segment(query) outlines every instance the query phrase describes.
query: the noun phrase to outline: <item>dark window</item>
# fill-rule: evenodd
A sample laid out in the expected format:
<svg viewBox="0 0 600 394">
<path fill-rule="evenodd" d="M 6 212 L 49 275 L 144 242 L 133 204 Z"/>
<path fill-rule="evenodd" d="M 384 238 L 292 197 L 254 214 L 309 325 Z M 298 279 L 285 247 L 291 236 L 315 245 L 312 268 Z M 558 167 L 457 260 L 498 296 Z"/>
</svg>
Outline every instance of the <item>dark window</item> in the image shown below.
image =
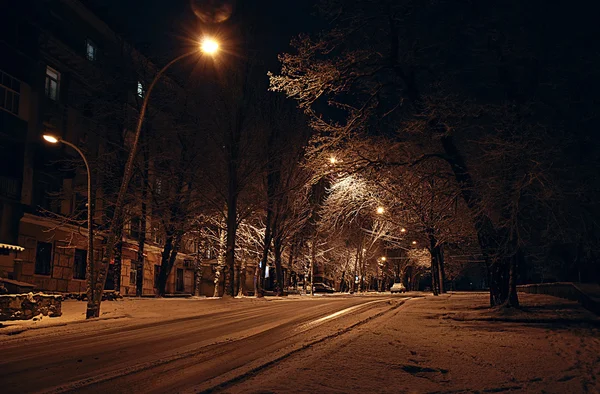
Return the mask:
<svg viewBox="0 0 600 394">
<path fill-rule="evenodd" d="M 87 250 L 75 249 L 74 261 L 74 265 L 73 278 L 76 279 L 86 279 L 87 254 Z"/>
<path fill-rule="evenodd" d="M 137 282 L 137 262 L 132 261 L 130 264 L 130 273 L 129 277 L 130 285 L 135 285 Z"/>
<path fill-rule="evenodd" d="M 35 274 L 46 275 L 50 275 L 51 271 L 52 243 L 42 242 L 38 241 L 37 246 L 36 253 L 35 270 Z"/>
<path fill-rule="evenodd" d="M 158 281 L 161 267 L 159 266 L 161 265 L 154 265 L 154 287 L 157 288 L 158 286 Z"/>
<path fill-rule="evenodd" d="M 176 275 L 176 291 L 181 292 L 185 291 L 184 290 L 184 270 L 180 268 L 177 268 Z"/>
<path fill-rule="evenodd" d="M 3 109 L 13 114 L 18 115 L 19 110 L 20 90 L 20 82 L 16 79 L 1 71 L 0 72 L 0 109 Z"/>
<path fill-rule="evenodd" d="M 141 226 L 141 222 L 139 217 L 134 217 L 131 219 L 130 230 L 130 236 L 134 239 L 139 239 Z"/>
</svg>

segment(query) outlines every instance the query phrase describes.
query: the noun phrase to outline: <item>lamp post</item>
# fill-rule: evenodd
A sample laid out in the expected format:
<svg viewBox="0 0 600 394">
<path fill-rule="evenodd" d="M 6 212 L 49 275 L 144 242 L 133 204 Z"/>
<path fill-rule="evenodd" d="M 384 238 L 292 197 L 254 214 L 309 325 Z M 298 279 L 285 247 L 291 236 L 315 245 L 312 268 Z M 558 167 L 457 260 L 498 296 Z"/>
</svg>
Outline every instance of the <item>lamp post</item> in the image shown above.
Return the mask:
<svg viewBox="0 0 600 394">
<path fill-rule="evenodd" d="M 199 45 L 198 50 L 186 53 L 175 58 L 158 71 L 145 93 L 136 126 L 135 134 L 133 139 L 119 190 L 114 213 L 109 230 L 108 237 L 106 244 L 106 252 L 95 283 L 95 287 L 92 292 L 92 297 L 88 299 L 88 303 L 86 313 L 86 319 L 99 317 L 101 299 L 107 272 L 107 267 L 108 263 L 112 257 L 113 249 L 116 242 L 116 235 L 122 222 L 123 208 L 125 197 L 129 183 L 133 170 L 133 164 L 136 155 L 144 119 L 149 99 L 156 83 L 168 68 L 180 60 L 198 52 L 198 51 L 212 55 L 219 50 L 219 44 L 214 40 L 206 37 Z"/>
<path fill-rule="evenodd" d="M 86 273 L 86 279 L 88 283 L 87 295 L 88 299 L 91 297 L 91 293 L 94 285 L 93 264 L 93 231 L 92 208 L 91 176 L 89 164 L 85 155 L 76 145 L 51 135 L 43 135 L 43 139 L 52 144 L 62 143 L 75 149 L 84 161 L 87 173 L 87 195 L 88 199 L 87 208 L 88 242 L 87 262 Z"/>
</svg>

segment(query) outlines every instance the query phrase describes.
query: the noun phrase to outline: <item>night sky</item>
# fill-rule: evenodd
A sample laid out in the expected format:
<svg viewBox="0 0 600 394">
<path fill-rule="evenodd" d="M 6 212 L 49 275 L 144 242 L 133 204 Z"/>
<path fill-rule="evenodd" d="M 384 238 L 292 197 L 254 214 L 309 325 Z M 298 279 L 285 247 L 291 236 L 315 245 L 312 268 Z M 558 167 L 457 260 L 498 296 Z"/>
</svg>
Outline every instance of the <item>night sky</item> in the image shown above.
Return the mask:
<svg viewBox="0 0 600 394">
<path fill-rule="evenodd" d="M 202 22 L 193 11 L 193 7 L 210 7 L 210 3 L 219 5 L 222 1 L 175 0 L 167 1 L 160 0 L 82 0 L 85 4 L 118 33 L 122 35 L 151 59 L 169 59 L 184 51 L 185 42 L 204 29 L 220 29 L 219 24 L 208 25 Z M 315 32 L 318 21 L 315 15 L 314 0 L 281 1 L 271 0 L 252 1 L 252 12 L 256 12 L 260 27 L 265 30 L 258 48 L 251 48 L 262 53 L 262 59 L 273 72 L 278 67 L 277 54 L 288 50 L 290 39 L 300 33 Z M 239 5 L 233 12 L 239 11 Z"/>
</svg>

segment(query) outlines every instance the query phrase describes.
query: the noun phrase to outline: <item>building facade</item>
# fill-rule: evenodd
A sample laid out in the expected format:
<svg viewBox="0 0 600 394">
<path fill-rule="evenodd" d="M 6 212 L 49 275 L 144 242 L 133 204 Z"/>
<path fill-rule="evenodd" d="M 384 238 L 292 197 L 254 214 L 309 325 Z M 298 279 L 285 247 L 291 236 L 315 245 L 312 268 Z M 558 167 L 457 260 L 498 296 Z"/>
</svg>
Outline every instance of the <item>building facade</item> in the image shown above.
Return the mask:
<svg viewBox="0 0 600 394">
<path fill-rule="evenodd" d="M 137 116 L 137 106 L 144 94 L 145 76 L 156 74 L 156 67 L 77 0 L 25 0 L 13 3 L 5 10 L 0 28 L 0 277 L 33 284 L 36 290 L 55 292 L 84 292 L 87 252 L 86 204 L 91 200 L 94 208 L 94 221 L 99 235 L 95 241 L 95 262 L 102 258 L 103 231 L 110 215 L 110 204 L 116 188 L 107 181 L 105 165 L 110 162 L 115 145 L 126 146 L 132 122 Z M 138 239 L 139 227 L 131 220 L 125 224 L 120 261 L 120 275 L 115 275 L 111 268 L 106 289 L 114 289 L 116 281 L 120 282 L 117 290 L 125 295 L 134 294 L 137 281 Z M 150 207 L 144 255 L 143 276 L 143 295 L 155 295 L 162 250 L 160 234 L 153 233 Z M 167 282 L 167 293 L 194 293 L 194 257 L 183 247 Z M 94 191 L 92 196 L 87 195 L 87 173 L 76 152 L 64 144 L 48 145 L 41 139 L 46 133 L 77 145 L 85 154 L 92 167 Z M 203 293 L 211 294 L 212 290 L 205 289 Z"/>
</svg>

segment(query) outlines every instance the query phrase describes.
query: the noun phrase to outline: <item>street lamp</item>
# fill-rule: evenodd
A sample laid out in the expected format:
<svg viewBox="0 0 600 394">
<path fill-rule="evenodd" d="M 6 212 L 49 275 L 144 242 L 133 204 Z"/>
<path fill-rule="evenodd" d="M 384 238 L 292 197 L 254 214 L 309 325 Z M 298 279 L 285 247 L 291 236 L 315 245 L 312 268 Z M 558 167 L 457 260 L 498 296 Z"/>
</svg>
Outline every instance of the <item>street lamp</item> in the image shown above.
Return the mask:
<svg viewBox="0 0 600 394">
<path fill-rule="evenodd" d="M 116 242 L 116 235 L 118 231 L 118 227 L 122 221 L 123 208 L 125 197 L 133 170 L 133 163 L 136 156 L 143 123 L 150 96 L 156 83 L 168 68 L 180 60 L 198 52 L 199 51 L 211 55 L 217 53 L 220 45 L 214 40 L 206 37 L 198 44 L 198 50 L 186 53 L 175 58 L 160 69 L 153 79 L 144 95 L 143 101 L 140 109 L 135 132 L 126 164 L 116 203 L 107 241 L 107 251 L 104 259 L 109 261 L 112 256 L 113 248 Z M 99 272 L 98 279 L 102 284 L 98 289 L 94 289 L 93 297 L 88 299 L 86 318 L 99 317 L 99 307 L 101 300 L 101 293 L 103 289 L 106 273 L 105 265 L 103 264 Z"/>
<path fill-rule="evenodd" d="M 88 238 L 87 266 L 86 268 L 86 278 L 88 282 L 88 300 L 92 296 L 91 291 L 94 285 L 93 266 L 93 231 L 92 208 L 91 177 L 91 173 L 88 161 L 83 152 L 75 145 L 67 141 L 63 140 L 51 135 L 45 134 L 47 135 L 43 135 L 43 139 L 50 143 L 55 144 L 60 142 L 75 149 L 84 161 L 87 173 L 87 197 L 88 195 L 87 212 Z"/>
<path fill-rule="evenodd" d="M 400 232 L 403 233 L 407 232 L 406 231 L 406 229 L 405 228 L 401 228 Z"/>
<path fill-rule="evenodd" d="M 417 243 L 417 241 L 412 241 L 412 245 L 416 245 Z"/>
<path fill-rule="evenodd" d="M 384 213 L 385 209 L 381 206 L 377 207 L 377 211 L 376 209 L 377 214 L 381 214 L 380 215 Z"/>
<path fill-rule="evenodd" d="M 201 44 L 201 48 L 202 52 L 209 54 L 213 54 L 217 52 L 219 48 L 219 44 L 214 39 L 206 37 L 202 40 Z"/>
</svg>

